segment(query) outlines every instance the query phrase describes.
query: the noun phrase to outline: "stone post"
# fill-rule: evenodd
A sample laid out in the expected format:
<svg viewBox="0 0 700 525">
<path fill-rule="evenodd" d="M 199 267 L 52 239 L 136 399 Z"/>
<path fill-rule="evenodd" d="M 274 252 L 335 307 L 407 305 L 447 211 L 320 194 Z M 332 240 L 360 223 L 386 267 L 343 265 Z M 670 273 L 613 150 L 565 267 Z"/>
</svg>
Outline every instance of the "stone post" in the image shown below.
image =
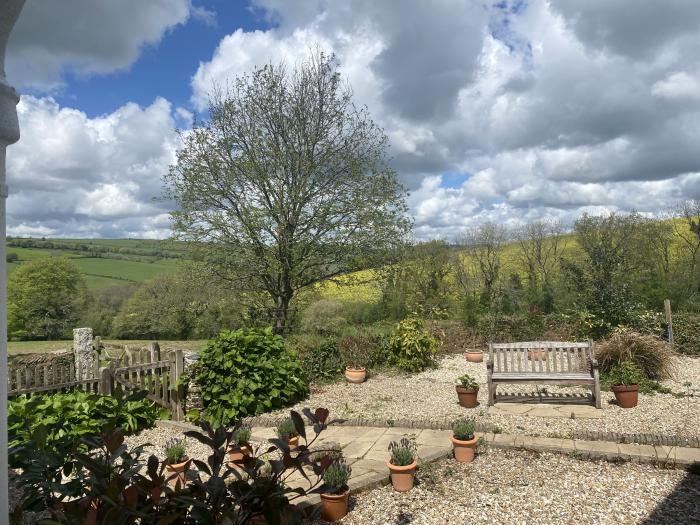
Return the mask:
<svg viewBox="0 0 700 525">
<path fill-rule="evenodd" d="M 93 348 L 93 332 L 92 328 L 77 328 L 73 330 L 73 349 L 75 361 L 76 380 L 82 380 L 95 378 L 97 368 L 97 354 Z"/>
<path fill-rule="evenodd" d="M 7 83 L 4 70 L 6 46 L 12 29 L 26 0 L 3 0 L 0 4 L 0 423 L 0 523 L 5 523 L 9 515 L 8 484 L 8 455 L 7 418 L 7 386 L 8 382 L 7 349 L 6 283 L 6 248 L 5 244 L 6 226 L 6 201 L 7 193 L 5 163 L 6 147 L 19 139 L 19 128 L 16 107 L 19 97 L 15 90 Z"/>
</svg>

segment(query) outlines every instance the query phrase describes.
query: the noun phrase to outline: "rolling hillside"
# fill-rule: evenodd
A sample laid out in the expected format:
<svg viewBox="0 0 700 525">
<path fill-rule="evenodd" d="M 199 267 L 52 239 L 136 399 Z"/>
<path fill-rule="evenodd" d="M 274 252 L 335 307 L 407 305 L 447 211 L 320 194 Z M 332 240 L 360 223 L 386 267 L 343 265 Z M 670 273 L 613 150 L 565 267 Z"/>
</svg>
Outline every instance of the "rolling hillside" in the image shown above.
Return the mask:
<svg viewBox="0 0 700 525">
<path fill-rule="evenodd" d="M 178 260 L 188 257 L 186 251 L 175 243 L 168 241 L 129 239 L 42 239 L 8 238 L 7 255 L 16 254 L 17 259 L 8 263 L 8 272 L 11 272 L 22 264 L 35 259 L 54 256 L 64 256 L 73 260 L 81 270 L 89 289 L 98 289 L 128 283 L 140 283 L 159 275 L 175 272 Z"/>
</svg>

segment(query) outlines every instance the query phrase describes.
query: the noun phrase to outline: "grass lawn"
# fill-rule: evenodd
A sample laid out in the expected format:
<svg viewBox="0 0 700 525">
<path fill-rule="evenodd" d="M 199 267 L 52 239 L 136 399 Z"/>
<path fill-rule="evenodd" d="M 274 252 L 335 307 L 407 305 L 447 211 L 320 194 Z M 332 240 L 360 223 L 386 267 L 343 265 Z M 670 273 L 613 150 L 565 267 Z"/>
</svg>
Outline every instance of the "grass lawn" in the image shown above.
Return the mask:
<svg viewBox="0 0 700 525">
<path fill-rule="evenodd" d="M 69 350 L 72 345 L 72 340 L 63 340 L 59 341 L 12 341 L 8 343 L 8 354 L 12 356 L 17 355 L 41 353 L 45 353 L 58 350 Z M 199 351 L 203 349 L 208 340 L 190 340 L 188 341 L 158 341 L 162 350 L 168 351 L 175 349 L 181 349 L 191 351 Z M 103 340 L 107 343 L 132 345 L 137 347 L 147 345 L 151 340 L 110 340 Z"/>
</svg>

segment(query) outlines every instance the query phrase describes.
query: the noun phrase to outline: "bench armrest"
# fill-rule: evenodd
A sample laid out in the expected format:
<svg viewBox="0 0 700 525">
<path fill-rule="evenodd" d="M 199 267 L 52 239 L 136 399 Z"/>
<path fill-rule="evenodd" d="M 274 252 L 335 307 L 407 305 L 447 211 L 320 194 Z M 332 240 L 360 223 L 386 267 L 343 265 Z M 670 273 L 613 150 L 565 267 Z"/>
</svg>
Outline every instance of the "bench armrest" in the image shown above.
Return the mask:
<svg viewBox="0 0 700 525">
<path fill-rule="evenodd" d="M 599 364 L 597 359 L 595 358 L 591 358 L 591 365 L 593 369 L 595 369 L 599 368 Z"/>
<path fill-rule="evenodd" d="M 487 370 L 492 371 L 493 371 L 494 365 L 493 357 L 490 356 L 486 364 Z"/>
</svg>

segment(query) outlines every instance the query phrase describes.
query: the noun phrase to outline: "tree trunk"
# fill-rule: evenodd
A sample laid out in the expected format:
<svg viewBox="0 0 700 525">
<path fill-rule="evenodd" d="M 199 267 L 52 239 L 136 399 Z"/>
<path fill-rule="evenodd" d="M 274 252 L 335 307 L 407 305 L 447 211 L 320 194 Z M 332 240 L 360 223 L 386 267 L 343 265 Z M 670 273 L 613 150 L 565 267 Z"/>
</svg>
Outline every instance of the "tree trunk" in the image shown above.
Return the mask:
<svg viewBox="0 0 700 525">
<path fill-rule="evenodd" d="M 292 295 L 290 294 L 285 294 L 277 297 L 276 300 L 276 306 L 274 318 L 274 324 L 273 329 L 274 333 L 282 335 L 287 327 L 289 306 L 291 301 Z"/>
</svg>

